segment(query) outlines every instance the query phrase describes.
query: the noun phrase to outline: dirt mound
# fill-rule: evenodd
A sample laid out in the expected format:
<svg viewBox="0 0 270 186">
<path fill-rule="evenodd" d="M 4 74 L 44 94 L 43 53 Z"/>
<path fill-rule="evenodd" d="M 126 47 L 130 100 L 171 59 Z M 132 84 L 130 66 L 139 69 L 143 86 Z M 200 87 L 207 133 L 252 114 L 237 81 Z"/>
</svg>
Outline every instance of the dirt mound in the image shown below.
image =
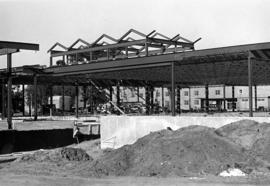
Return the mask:
<svg viewBox="0 0 270 186">
<path fill-rule="evenodd" d="M 50 161 L 50 162 L 69 161 L 91 161 L 94 159 L 88 155 L 84 150 L 77 148 L 73 148 L 69 147 L 67 148 L 63 148 L 55 150 L 42 150 L 35 152 L 32 154 L 28 154 L 24 155 L 17 161 L 22 162 L 33 161 L 38 162 L 46 162 Z"/>
<path fill-rule="evenodd" d="M 235 143 L 240 145 L 251 152 L 253 155 L 269 162 L 270 164 L 270 123 L 260 123 L 250 120 L 240 120 L 242 121 L 235 122 L 224 126 L 216 130 L 217 134 L 227 138 L 234 142 Z"/>
<path fill-rule="evenodd" d="M 104 155 L 99 159 L 93 162 L 93 166 L 90 173 L 96 176 L 108 175 L 125 176 L 129 175 L 146 176 L 191 176 L 205 174 L 217 174 L 229 167 L 240 167 L 245 171 L 249 171 L 249 167 L 253 167 L 261 163 L 246 154 L 245 149 L 229 140 L 215 133 L 215 129 L 201 126 L 189 126 L 176 131 L 164 130 L 151 133 L 140 139 L 132 145 L 127 145 Z"/>
</svg>

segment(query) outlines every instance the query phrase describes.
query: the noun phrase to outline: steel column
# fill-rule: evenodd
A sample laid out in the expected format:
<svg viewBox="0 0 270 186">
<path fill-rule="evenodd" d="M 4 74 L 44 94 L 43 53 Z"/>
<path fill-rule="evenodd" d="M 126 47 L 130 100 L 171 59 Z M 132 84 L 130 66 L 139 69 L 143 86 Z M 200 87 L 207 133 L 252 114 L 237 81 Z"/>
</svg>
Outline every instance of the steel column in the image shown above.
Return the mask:
<svg viewBox="0 0 270 186">
<path fill-rule="evenodd" d="M 191 111 L 191 88 L 189 86 L 189 111 Z"/>
<path fill-rule="evenodd" d="M 145 92 L 146 95 L 145 96 L 146 100 L 145 98 L 146 106 L 146 115 L 149 115 L 150 113 L 150 96 L 149 89 L 149 85 L 146 85 Z"/>
<path fill-rule="evenodd" d="M 50 117 L 52 117 L 53 113 L 53 86 L 50 86 Z"/>
<path fill-rule="evenodd" d="M 8 81 L 8 85 L 7 90 L 8 88 L 7 97 L 7 115 L 8 129 L 12 129 L 12 109 L 11 111 L 12 107 L 12 75 L 11 77 L 12 69 L 12 58 L 11 54 L 7 54 L 7 71 Z"/>
<path fill-rule="evenodd" d="M 234 102 L 235 96 L 235 88 L 236 87 L 232 86 L 232 102 L 233 108 L 232 106 L 232 111 L 235 112 L 235 100 Z"/>
<path fill-rule="evenodd" d="M 5 85 L 5 81 L 6 80 L 2 79 L 2 112 L 1 117 L 3 121 L 6 116 L 6 102 L 5 104 L 6 100 L 5 92 L 6 86 Z"/>
<path fill-rule="evenodd" d="M 25 86 L 23 83 L 22 88 L 22 100 L 23 98 L 22 106 L 23 108 L 22 107 L 23 111 L 22 109 L 22 115 L 25 116 Z"/>
<path fill-rule="evenodd" d="M 64 115 L 65 107 L 65 88 L 63 84 L 62 86 L 62 112 Z"/>
<path fill-rule="evenodd" d="M 53 66 L 53 57 L 50 57 L 50 66 Z"/>
<path fill-rule="evenodd" d="M 38 114 L 37 111 L 37 76 L 35 73 L 34 78 L 34 119 L 36 122 Z"/>
<path fill-rule="evenodd" d="M 162 94 L 161 92 L 162 96 L 162 106 L 161 104 L 163 112 L 164 110 L 164 87 L 162 86 L 161 90 Z"/>
<path fill-rule="evenodd" d="M 137 102 L 141 101 L 140 100 L 140 96 L 139 93 L 140 95 L 139 88 L 139 87 L 137 87 Z"/>
<path fill-rule="evenodd" d="M 248 78 L 249 94 L 249 117 L 253 117 L 253 102 L 252 98 L 253 100 L 252 89 L 253 78 L 252 75 L 252 63 L 251 54 L 249 50 L 248 55 Z"/>
<path fill-rule="evenodd" d="M 120 107 L 120 85 L 118 81 L 116 88 L 116 100 L 117 98 L 116 102 L 117 104 L 116 103 L 117 107 Z"/>
<path fill-rule="evenodd" d="M 255 111 L 257 111 L 257 86 L 255 84 L 254 89 L 255 89 L 254 92 L 255 96 L 254 94 L 255 98 L 254 97 L 255 100 Z"/>
<path fill-rule="evenodd" d="M 225 112 L 226 109 L 226 85 L 224 85 L 223 88 L 223 108 Z"/>
<path fill-rule="evenodd" d="M 111 85 L 109 89 L 110 93 L 110 101 L 113 101 L 113 87 Z"/>
<path fill-rule="evenodd" d="M 151 110 L 150 108 L 151 111 L 151 114 L 155 113 L 154 112 L 154 87 L 152 86 L 150 86 L 150 102 L 151 108 L 150 106 Z"/>
<path fill-rule="evenodd" d="M 175 65 L 173 61 L 171 64 L 171 106 L 172 116 L 173 116 L 177 115 L 175 113 Z"/>
<path fill-rule="evenodd" d="M 208 114 L 209 110 L 209 88 L 207 84 L 205 87 L 205 110 Z"/>
<path fill-rule="evenodd" d="M 78 114 L 79 104 L 79 97 L 78 99 L 79 93 L 79 88 L 77 84 L 75 88 L 76 96 L 76 109 L 75 107 L 76 111 L 76 118 L 78 118 L 79 112 Z"/>
<path fill-rule="evenodd" d="M 181 112 L 181 93 L 180 89 L 181 91 L 180 86 L 177 86 L 177 91 L 176 95 L 177 99 L 176 106 L 177 104 L 177 112 L 180 116 Z"/>
</svg>

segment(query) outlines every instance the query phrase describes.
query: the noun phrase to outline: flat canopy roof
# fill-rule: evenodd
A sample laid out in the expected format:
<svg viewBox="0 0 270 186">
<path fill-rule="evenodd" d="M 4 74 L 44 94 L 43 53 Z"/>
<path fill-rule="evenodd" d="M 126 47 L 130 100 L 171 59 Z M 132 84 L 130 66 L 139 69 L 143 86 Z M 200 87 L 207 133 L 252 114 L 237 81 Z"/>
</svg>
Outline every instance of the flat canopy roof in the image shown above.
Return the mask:
<svg viewBox="0 0 270 186">
<path fill-rule="evenodd" d="M 20 49 L 25 50 L 39 50 L 39 46 L 38 44 L 26 43 L 18 42 L 4 41 L 0 41 L 0 55 L 6 55 L 6 54 L 19 52 Z"/>
<path fill-rule="evenodd" d="M 154 85 L 162 85 L 169 84 L 171 80 L 171 63 L 175 63 L 175 83 L 184 87 L 192 86 L 225 84 L 226 85 L 236 85 L 243 86 L 248 85 L 248 64 L 247 60 L 249 53 L 252 54 L 252 63 L 253 85 L 270 85 L 270 42 L 265 43 L 260 43 L 243 45 L 217 48 L 201 50 L 197 50 L 182 52 L 173 52 L 165 54 L 158 54 L 141 57 L 137 57 L 121 59 L 90 62 L 83 64 L 78 64 L 62 66 L 54 66 L 42 69 L 37 72 L 26 73 L 22 71 L 14 72 L 13 82 L 22 84 L 33 83 L 32 73 L 38 73 L 38 83 L 43 84 L 67 84 L 74 85 L 75 83 L 82 84 L 88 84 L 91 80 L 107 82 L 112 85 L 116 83 L 117 80 L 121 80 L 127 84 L 137 84 L 142 85 L 150 81 Z M 144 82 L 141 84 L 138 82 Z"/>
</svg>

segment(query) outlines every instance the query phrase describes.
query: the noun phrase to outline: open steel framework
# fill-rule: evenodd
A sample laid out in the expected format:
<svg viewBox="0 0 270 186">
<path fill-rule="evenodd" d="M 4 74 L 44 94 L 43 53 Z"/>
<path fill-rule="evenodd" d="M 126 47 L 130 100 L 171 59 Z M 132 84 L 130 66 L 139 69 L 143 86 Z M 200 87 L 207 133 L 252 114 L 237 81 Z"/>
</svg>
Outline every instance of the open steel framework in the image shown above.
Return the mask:
<svg viewBox="0 0 270 186">
<path fill-rule="evenodd" d="M 109 89 L 113 86 L 146 87 L 146 105 L 148 111 L 153 100 L 151 100 L 153 88 L 167 86 L 171 91 L 171 107 L 172 115 L 176 115 L 176 108 L 180 112 L 180 89 L 184 87 L 195 86 L 206 86 L 206 107 L 207 109 L 208 85 L 241 86 L 249 86 L 249 94 L 250 116 L 253 116 L 252 91 L 253 86 L 270 84 L 270 76 L 269 72 L 270 68 L 270 43 L 261 43 L 218 48 L 199 50 L 195 50 L 194 44 L 201 39 L 198 39 L 193 42 L 178 35 L 170 38 L 155 31 L 145 34 L 132 29 L 118 39 L 116 39 L 108 35 L 104 34 L 92 43 L 87 42 L 81 39 L 76 40 L 71 46 L 67 47 L 59 43 L 54 44 L 48 51 L 50 54 L 50 67 L 36 66 L 25 66 L 18 68 L 14 68 L 12 76 L 14 84 L 44 84 L 55 85 L 92 86 Z M 3 80 L 5 78 L 5 69 L 1 72 Z M 78 115 L 78 105 L 76 105 L 76 115 Z M 119 91 L 117 91 L 117 98 L 119 98 Z M 130 36 L 132 33 L 136 38 Z M 177 97 L 176 102 L 175 106 L 175 97 Z"/>
</svg>

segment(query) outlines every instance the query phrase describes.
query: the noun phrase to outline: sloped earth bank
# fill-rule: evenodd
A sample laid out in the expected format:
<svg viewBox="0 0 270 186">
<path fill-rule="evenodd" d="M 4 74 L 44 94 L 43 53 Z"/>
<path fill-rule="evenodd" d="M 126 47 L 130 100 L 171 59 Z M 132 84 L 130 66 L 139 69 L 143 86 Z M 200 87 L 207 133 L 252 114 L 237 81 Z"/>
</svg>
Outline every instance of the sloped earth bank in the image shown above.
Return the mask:
<svg viewBox="0 0 270 186">
<path fill-rule="evenodd" d="M 115 150 L 106 150 L 102 151 L 98 148 L 99 144 L 98 140 L 76 146 L 46 151 L 40 151 L 33 154 L 24 156 L 9 165 L 3 167 L 1 171 L 29 174 L 42 175 L 58 175 L 63 176 L 72 175 L 89 177 L 116 176 L 146 176 L 169 177 L 191 177 L 196 176 L 217 175 L 223 171 L 233 167 L 238 168 L 247 174 L 256 176 L 261 175 L 269 175 L 270 163 L 270 124 L 252 122 L 248 120 L 233 123 L 217 129 L 201 126 L 189 126 L 175 131 L 167 130 L 162 130 L 157 132 L 153 132 L 137 140 L 134 144 L 125 146 Z M 79 148 L 84 148 L 87 153 L 83 150 Z"/>
</svg>

